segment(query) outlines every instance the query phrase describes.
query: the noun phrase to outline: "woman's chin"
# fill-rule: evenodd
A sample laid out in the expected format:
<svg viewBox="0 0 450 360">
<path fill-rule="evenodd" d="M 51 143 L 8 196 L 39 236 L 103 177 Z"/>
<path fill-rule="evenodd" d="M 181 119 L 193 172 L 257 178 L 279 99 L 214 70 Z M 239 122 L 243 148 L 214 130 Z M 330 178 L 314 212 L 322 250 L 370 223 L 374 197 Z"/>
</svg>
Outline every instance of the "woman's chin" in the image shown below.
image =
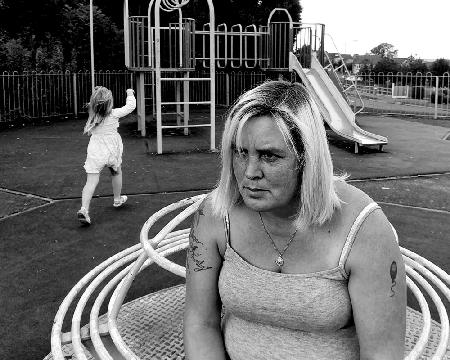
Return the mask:
<svg viewBox="0 0 450 360">
<path fill-rule="evenodd" d="M 243 196 L 243 201 L 246 206 L 252 210 L 257 211 L 266 211 L 271 209 L 271 207 L 267 200 L 261 198 L 249 197 L 245 196 L 244 198 Z"/>
</svg>

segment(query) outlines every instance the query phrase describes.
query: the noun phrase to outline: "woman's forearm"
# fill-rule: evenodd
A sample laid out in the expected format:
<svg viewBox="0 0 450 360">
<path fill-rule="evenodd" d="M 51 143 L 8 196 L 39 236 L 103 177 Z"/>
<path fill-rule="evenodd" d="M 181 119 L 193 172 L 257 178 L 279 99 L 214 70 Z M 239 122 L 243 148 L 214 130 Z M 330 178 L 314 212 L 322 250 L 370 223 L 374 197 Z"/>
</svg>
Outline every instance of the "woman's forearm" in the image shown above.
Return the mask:
<svg viewBox="0 0 450 360">
<path fill-rule="evenodd" d="M 222 334 L 219 327 L 197 326 L 187 326 L 184 332 L 184 347 L 187 360 L 223 360 L 227 359 Z"/>
</svg>

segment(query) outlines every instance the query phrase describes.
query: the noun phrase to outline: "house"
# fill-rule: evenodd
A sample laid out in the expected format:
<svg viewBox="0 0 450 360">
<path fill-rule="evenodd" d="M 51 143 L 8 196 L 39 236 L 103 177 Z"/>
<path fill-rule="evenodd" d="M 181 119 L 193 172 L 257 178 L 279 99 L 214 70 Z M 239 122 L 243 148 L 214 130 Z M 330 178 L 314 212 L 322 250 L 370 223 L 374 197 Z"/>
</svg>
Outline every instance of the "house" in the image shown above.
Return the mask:
<svg viewBox="0 0 450 360">
<path fill-rule="evenodd" d="M 378 62 L 381 58 L 381 56 L 377 55 L 368 54 L 362 55 L 355 54 L 353 57 L 353 61 L 352 72 L 354 74 L 358 74 L 361 70 L 364 67 L 368 68 L 373 69 L 374 67 Z"/>
<path fill-rule="evenodd" d="M 329 53 L 328 52 L 328 56 L 334 68 L 335 68 L 341 65 L 341 58 L 342 58 L 344 62 L 346 67 L 350 70 L 351 70 L 353 62 L 353 58 L 351 54 L 350 54 Z"/>
</svg>

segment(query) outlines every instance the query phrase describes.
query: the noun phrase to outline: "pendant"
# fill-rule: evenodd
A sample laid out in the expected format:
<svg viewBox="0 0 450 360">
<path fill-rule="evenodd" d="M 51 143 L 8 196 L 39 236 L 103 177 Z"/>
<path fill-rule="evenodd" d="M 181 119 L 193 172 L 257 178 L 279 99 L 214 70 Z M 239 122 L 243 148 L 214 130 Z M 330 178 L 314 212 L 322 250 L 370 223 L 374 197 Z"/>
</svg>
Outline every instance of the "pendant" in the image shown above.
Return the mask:
<svg viewBox="0 0 450 360">
<path fill-rule="evenodd" d="M 275 262 L 277 266 L 282 267 L 284 264 L 284 260 L 281 255 L 279 255 Z"/>
</svg>

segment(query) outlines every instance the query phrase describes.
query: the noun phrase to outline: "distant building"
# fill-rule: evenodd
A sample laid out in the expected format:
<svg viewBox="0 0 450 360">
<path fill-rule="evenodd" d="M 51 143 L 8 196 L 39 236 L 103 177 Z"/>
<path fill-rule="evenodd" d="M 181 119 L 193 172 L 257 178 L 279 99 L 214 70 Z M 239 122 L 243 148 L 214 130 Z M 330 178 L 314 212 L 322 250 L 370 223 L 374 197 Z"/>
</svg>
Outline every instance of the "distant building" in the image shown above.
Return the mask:
<svg viewBox="0 0 450 360">
<path fill-rule="evenodd" d="M 341 64 L 341 59 L 344 61 L 345 65 L 349 70 L 352 68 L 353 62 L 353 58 L 351 54 L 350 54 L 329 53 L 328 52 L 328 56 L 331 62 L 335 68 L 339 67 Z"/>
<path fill-rule="evenodd" d="M 374 67 L 378 62 L 381 58 L 381 56 L 377 55 L 368 54 L 362 55 L 355 54 L 353 57 L 353 63 L 352 70 L 353 74 L 358 74 L 361 70 L 362 68 L 366 68 L 373 69 Z"/>
</svg>

